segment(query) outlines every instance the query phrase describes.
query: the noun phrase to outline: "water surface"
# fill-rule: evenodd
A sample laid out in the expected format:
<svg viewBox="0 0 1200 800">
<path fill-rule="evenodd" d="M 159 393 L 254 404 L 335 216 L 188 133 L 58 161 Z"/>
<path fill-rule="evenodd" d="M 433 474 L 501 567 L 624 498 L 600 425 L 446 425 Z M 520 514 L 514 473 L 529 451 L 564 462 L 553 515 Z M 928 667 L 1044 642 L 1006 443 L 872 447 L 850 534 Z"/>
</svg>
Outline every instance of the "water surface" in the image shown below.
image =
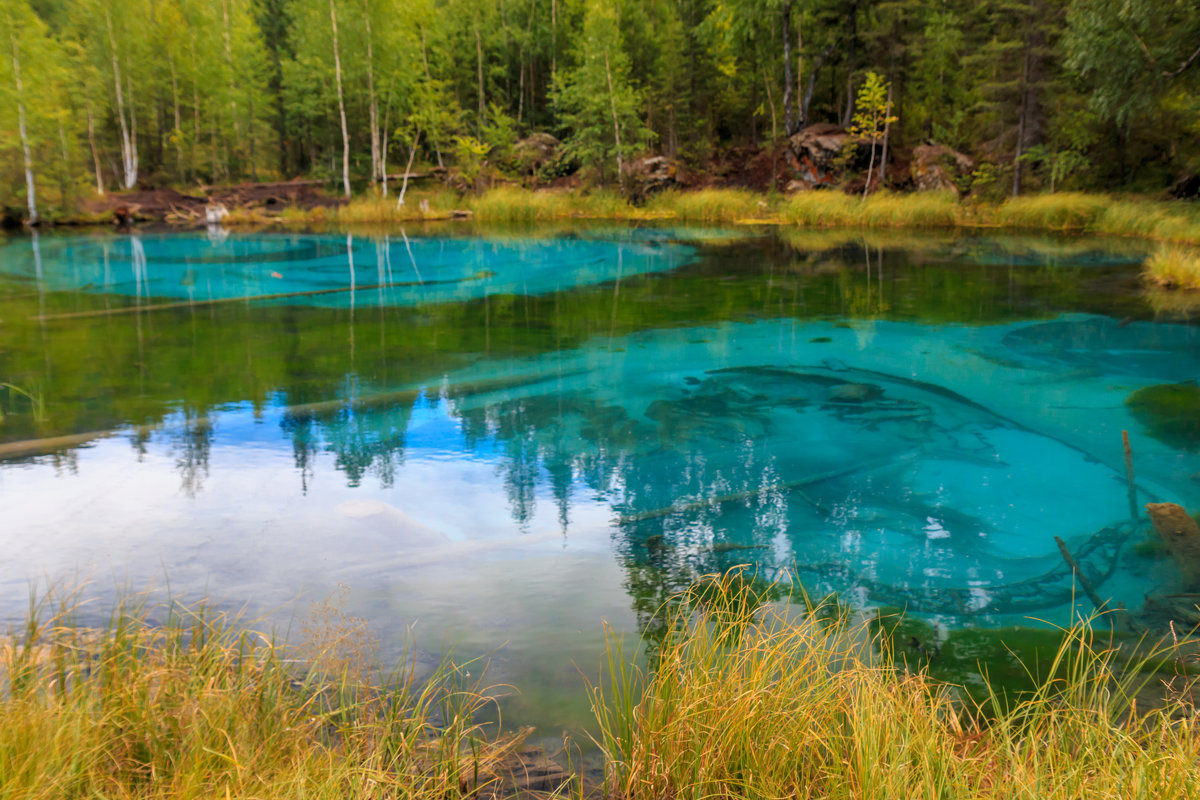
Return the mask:
<svg viewBox="0 0 1200 800">
<path fill-rule="evenodd" d="M 0 499 L 3 509 L 0 615 L 13 620 L 23 612 L 31 579 L 90 577 L 97 596 L 114 586 L 169 585 L 174 593 L 287 616 L 332 593 L 369 622 L 387 654 L 412 636 L 426 658 L 491 656 L 493 677 L 521 690 L 506 706 L 510 721 L 536 723 L 547 736 L 587 720 L 578 677 L 598 665 L 604 620 L 619 632 L 637 633 L 663 599 L 705 573 L 747 564 L 765 579 L 789 577 L 863 607 L 900 606 L 947 627 L 1067 620 L 1076 590 L 1052 537 L 1060 535 L 1105 595 L 1135 608 L 1145 593 L 1171 587 L 1171 566 L 1137 548 L 1123 463 L 1120 431 L 1130 431 L 1137 458 L 1136 504 L 1162 499 L 1195 505 L 1200 457 L 1187 442 L 1154 437 L 1126 408 L 1126 397 L 1142 387 L 1191 381 L 1200 373 L 1200 331 L 1186 320 L 1158 317 L 1140 291 L 1140 246 L 1102 240 L 774 233 L 604 226 L 547 231 L 436 227 L 378 234 L 99 234 L 8 238 L 0 244 L 0 383 Z"/>
</svg>

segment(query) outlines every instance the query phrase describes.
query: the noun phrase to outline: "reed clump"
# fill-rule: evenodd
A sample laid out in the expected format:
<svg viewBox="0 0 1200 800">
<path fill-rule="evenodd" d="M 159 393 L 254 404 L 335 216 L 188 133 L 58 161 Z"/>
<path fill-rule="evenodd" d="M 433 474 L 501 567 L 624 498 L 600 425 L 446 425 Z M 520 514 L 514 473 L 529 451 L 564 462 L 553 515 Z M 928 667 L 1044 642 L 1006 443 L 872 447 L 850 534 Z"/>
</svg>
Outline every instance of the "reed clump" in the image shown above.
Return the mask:
<svg viewBox="0 0 1200 800">
<path fill-rule="evenodd" d="M 332 208 L 322 214 L 318 221 L 334 221 L 345 224 L 380 223 L 446 219 L 452 216 L 457 200 L 453 192 L 445 190 L 432 192 L 407 192 L 404 206 L 399 205 L 396 197 L 375 194 L 358 197 L 343 205 Z"/>
<path fill-rule="evenodd" d="M 992 698 L 987 714 L 923 673 L 903 670 L 891 659 L 886 642 L 839 610 L 798 615 L 776 607 L 758 608 L 726 603 L 715 613 L 712 606 L 680 603 L 672 613 L 668 634 L 647 670 L 629 669 L 615 639 L 611 639 L 607 679 L 592 689 L 610 796 L 629 798 L 885 798 L 889 797 L 1062 798 L 1133 796 L 1196 796 L 1200 770 L 1200 737 L 1194 708 L 1182 699 L 1168 700 L 1166 709 L 1143 711 L 1134 701 L 1152 662 L 1128 663 L 1083 621 L 1064 632 L 1064 643 L 1035 691 L 1017 700 Z"/>
<path fill-rule="evenodd" d="M 994 210 L 990 216 L 999 224 L 1006 227 L 1031 228 L 1064 231 L 1082 231 L 1091 228 L 1110 206 L 1111 200 L 1107 196 L 1070 192 L 1060 192 L 1051 194 L 1026 196 L 1009 199 Z"/>
<path fill-rule="evenodd" d="M 683 192 L 672 190 L 657 193 L 646 202 L 646 210 L 661 217 L 693 222 L 732 222 L 762 218 L 770 214 L 773 205 L 769 197 L 746 190 L 730 189 L 702 189 L 702 190 Z"/>
<path fill-rule="evenodd" d="M 935 191 L 904 194 L 882 191 L 869 196 L 860 210 L 863 224 L 870 227 L 952 227 L 958 224 L 961 211 L 957 197 L 951 192 Z"/>
<path fill-rule="evenodd" d="M 299 665 L 267 637 L 248 632 L 233 620 L 198 609 L 136 608 L 123 603 L 103 627 L 81 628 L 63 612 L 45 620 L 32 613 L 23 633 L 0 641 L 0 797 L 57 798 L 365 798 L 396 797 L 441 800 L 463 797 L 478 788 L 479 779 L 508 744 L 487 737 L 473 719 L 487 700 L 461 669 L 448 664 L 426 680 L 416 682 L 412 664 L 380 683 L 345 656 L 344 635 L 317 637 L 317 650 Z"/>
<path fill-rule="evenodd" d="M 1113 201 L 1096 221 L 1094 228 L 1095 232 L 1111 235 L 1142 237 L 1174 242 L 1200 244 L 1200 208 L 1177 202 L 1169 203 L 1140 199 L 1122 199 Z"/>
<path fill-rule="evenodd" d="M 629 205 L 621 194 L 612 190 L 596 189 L 584 192 L 545 190 L 537 191 L 508 186 L 495 188 L 469 200 L 468 204 L 476 219 L 487 222 L 530 222 L 569 219 L 636 219 L 644 217 L 638 211 Z"/>
<path fill-rule="evenodd" d="M 860 199 L 835 191 L 809 191 L 794 195 L 782 204 L 781 213 L 785 220 L 791 223 L 805 227 L 833 227 L 852 226 L 857 224 L 858 208 L 861 204 Z"/>
<path fill-rule="evenodd" d="M 952 227 L 960 223 L 961 209 L 955 194 L 948 192 L 928 192 L 903 195 L 884 191 L 876 193 L 865 199 L 831 191 L 810 191 L 795 195 L 783 205 L 783 217 L 790 222 L 804 227 Z"/>
<path fill-rule="evenodd" d="M 1148 280 L 1167 289 L 1175 289 L 1200 290 L 1200 249 L 1178 245 L 1161 245 L 1145 262 L 1145 274 Z"/>
</svg>

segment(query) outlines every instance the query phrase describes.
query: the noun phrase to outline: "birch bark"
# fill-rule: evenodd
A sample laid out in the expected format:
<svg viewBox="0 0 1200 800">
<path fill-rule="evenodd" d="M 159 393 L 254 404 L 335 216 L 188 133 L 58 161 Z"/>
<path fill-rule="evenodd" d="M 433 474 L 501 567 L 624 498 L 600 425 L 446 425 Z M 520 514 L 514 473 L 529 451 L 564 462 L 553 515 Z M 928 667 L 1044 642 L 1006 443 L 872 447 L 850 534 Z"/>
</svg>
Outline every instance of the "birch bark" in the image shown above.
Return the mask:
<svg viewBox="0 0 1200 800">
<path fill-rule="evenodd" d="M 19 135 L 22 145 L 29 217 L 29 222 L 31 226 L 37 225 L 39 221 L 36 198 L 31 150 L 27 133 L 23 85 L 21 77 L 19 56 L 15 32 L 10 31 L 10 39 L 12 50 L 12 60 L 18 112 L 18 123 Z"/>
<path fill-rule="evenodd" d="M 335 77 L 343 145 L 343 183 L 345 196 L 349 198 L 351 194 L 349 171 L 349 137 L 343 92 L 341 66 L 339 50 L 337 20 L 334 0 L 329 2 L 333 43 L 333 52 L 335 64 Z"/>
</svg>

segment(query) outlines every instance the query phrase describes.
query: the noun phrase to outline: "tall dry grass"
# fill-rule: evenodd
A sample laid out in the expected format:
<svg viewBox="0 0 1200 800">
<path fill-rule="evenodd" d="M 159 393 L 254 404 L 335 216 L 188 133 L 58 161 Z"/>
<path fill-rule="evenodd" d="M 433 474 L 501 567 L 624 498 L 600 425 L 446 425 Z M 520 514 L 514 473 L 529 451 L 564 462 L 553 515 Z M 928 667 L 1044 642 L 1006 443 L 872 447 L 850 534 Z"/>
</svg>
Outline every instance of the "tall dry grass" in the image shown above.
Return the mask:
<svg viewBox="0 0 1200 800">
<path fill-rule="evenodd" d="M 412 664 L 404 665 L 386 681 L 372 680 L 344 629 L 317 636 L 300 664 L 267 637 L 246 631 L 234 620 L 201 609 L 147 608 L 123 603 L 102 628 L 82 628 L 72 622 L 69 608 L 47 617 L 35 610 L 21 633 L 0 643 L 0 798 L 172 798 L 339 798 L 401 797 L 416 800 L 450 800 L 472 794 L 506 745 L 486 736 L 474 719 L 487 700 L 463 668 L 448 663 L 429 679 L 417 682 Z"/>
<path fill-rule="evenodd" d="M 677 604 L 667 637 L 648 669 L 630 669 L 615 637 L 610 639 L 607 680 L 592 689 L 610 796 L 642 800 L 721 798 L 1013 798 L 1200 797 L 1200 738 L 1195 709 L 1182 699 L 1169 701 L 1166 709 L 1144 711 L 1133 701 L 1147 679 L 1145 658 L 1128 663 L 1083 621 L 1066 631 L 1063 646 L 1038 689 L 1018 702 L 992 700 L 1001 712 L 990 717 L 956 699 L 952 688 L 894 666 L 884 641 L 839 613 L 797 615 L 778 608 L 755 608 L 753 603 Z M 721 591 L 731 598 L 740 590 L 724 578 Z"/>
</svg>

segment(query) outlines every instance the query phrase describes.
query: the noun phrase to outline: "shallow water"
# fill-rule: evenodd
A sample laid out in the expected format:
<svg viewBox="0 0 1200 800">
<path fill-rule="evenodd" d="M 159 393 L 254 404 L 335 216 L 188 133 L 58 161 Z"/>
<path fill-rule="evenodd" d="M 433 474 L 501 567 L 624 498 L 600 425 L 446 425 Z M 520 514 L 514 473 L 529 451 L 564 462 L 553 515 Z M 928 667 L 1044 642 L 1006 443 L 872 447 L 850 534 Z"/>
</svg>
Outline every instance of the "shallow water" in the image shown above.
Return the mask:
<svg viewBox="0 0 1200 800">
<path fill-rule="evenodd" d="M 1184 320 L 1157 318 L 1139 290 L 1139 246 L 1101 240 L 736 232 L 663 228 L 577 228 L 549 232 L 435 227 L 379 234 L 91 234 L 0 240 L 0 383 L 0 505 L 0 617 L 19 618 L 32 580 L 91 578 L 89 593 L 149 585 L 278 618 L 305 617 L 310 603 L 334 594 L 350 614 L 366 617 L 387 655 L 414 639 L 422 659 L 491 657 L 493 678 L 521 691 L 504 705 L 508 722 L 537 724 L 545 736 L 587 723 L 580 676 L 598 666 L 605 620 L 618 632 L 637 633 L 661 600 L 705 573 L 746 563 L 768 580 L 788 576 L 863 607 L 902 606 L 949 627 L 1067 620 L 1077 593 L 1053 539 L 1060 535 L 1105 596 L 1137 608 L 1145 593 L 1171 589 L 1171 565 L 1134 549 L 1146 536 L 1131 520 L 1120 433 L 1131 432 L 1137 472 L 1136 504 L 1163 499 L 1196 506 L 1200 457 L 1189 442 L 1152 437 L 1124 403 L 1140 387 L 1195 380 L 1200 373 L 1200 329 Z"/>
</svg>

